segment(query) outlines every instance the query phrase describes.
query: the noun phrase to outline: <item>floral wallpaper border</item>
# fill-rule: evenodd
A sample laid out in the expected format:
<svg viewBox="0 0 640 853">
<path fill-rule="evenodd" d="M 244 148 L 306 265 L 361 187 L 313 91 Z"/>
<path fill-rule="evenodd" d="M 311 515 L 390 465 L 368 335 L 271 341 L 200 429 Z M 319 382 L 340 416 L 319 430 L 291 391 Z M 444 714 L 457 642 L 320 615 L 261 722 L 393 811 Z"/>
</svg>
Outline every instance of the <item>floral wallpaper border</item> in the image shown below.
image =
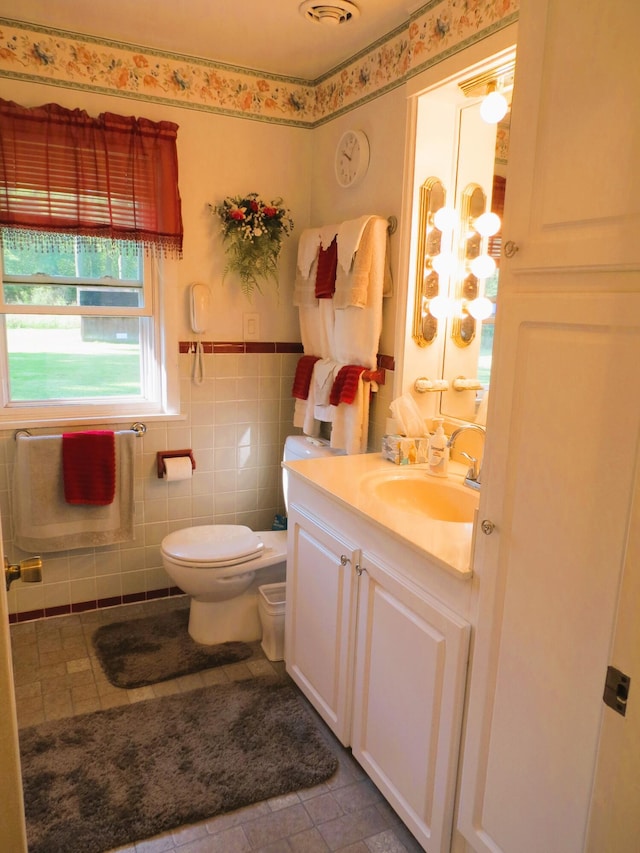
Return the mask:
<svg viewBox="0 0 640 853">
<path fill-rule="evenodd" d="M 266 74 L 196 58 L 157 51 L 0 18 L 0 76 L 156 102 L 250 119 L 313 128 L 400 85 L 423 70 L 517 20 L 520 0 L 432 0 L 408 18 L 407 22 L 340 66 L 315 81 Z"/>
</svg>

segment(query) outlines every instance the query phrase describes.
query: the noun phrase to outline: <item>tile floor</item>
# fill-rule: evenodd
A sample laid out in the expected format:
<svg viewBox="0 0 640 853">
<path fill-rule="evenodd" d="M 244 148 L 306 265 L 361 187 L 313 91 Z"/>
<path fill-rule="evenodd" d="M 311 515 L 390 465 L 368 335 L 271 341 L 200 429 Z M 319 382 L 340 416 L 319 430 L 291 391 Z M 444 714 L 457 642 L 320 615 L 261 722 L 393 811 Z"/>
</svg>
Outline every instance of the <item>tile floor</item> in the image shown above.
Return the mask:
<svg viewBox="0 0 640 853">
<path fill-rule="evenodd" d="M 171 832 L 119 848 L 117 853 L 257 853 L 322 853 L 329 850 L 350 853 L 416 853 L 422 849 L 351 756 L 337 741 L 315 714 L 320 729 L 339 758 L 339 770 L 324 784 L 263 802 L 198 824 L 181 827 Z M 99 624 L 138 617 L 188 604 L 180 597 L 12 625 L 11 634 L 19 725 L 25 727 L 45 720 L 66 717 L 188 690 L 222 681 L 242 679 L 283 668 L 283 663 L 269 663 L 256 643 L 253 657 L 244 662 L 134 690 L 116 689 L 106 679 L 93 653 L 90 636 Z"/>
</svg>

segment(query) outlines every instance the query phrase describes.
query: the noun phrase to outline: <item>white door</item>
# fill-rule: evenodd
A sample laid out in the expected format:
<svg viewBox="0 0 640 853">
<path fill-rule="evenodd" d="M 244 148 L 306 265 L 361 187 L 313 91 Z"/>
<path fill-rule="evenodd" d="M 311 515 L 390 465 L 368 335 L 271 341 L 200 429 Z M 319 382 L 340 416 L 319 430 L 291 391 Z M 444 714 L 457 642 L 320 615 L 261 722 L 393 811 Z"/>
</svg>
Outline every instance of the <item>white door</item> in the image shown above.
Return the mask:
<svg viewBox="0 0 640 853">
<path fill-rule="evenodd" d="M 359 586 L 352 744 L 353 754 L 386 797 L 428 853 L 444 853 L 450 849 L 454 800 L 469 641 L 469 624 L 389 569 L 363 554 Z"/>
<path fill-rule="evenodd" d="M 292 505 L 288 515 L 287 602 L 285 618 L 285 656 L 287 671 L 345 747 L 350 744 L 353 656 L 353 638 L 355 622 L 355 600 L 357 549 L 313 522 Z"/>
<path fill-rule="evenodd" d="M 635 497 L 630 524 L 630 538 L 628 543 L 616 630 L 616 635 L 610 658 L 611 664 L 624 674 L 634 673 L 634 683 L 628 686 L 628 701 L 624 716 L 607 709 L 604 714 L 587 847 L 588 853 L 620 853 L 637 850 L 640 843 L 640 710 L 640 621 L 638 617 L 638 606 L 640 602 L 640 464 L 636 469 Z"/>
<path fill-rule="evenodd" d="M 4 849 L 17 853 L 26 853 L 27 849 L 18 740 L 18 735 L 10 641 L 6 590 L 3 582 L 0 595 L 0 694 L 3 698 L 0 708 L 0 781 L 0 825 L 2 833 Z M 0 566 L 4 561 L 1 530 L 0 531 Z"/>
<path fill-rule="evenodd" d="M 604 9 L 602 4 L 587 0 L 529 0 L 522 3 L 504 229 L 518 251 L 502 264 L 485 468 L 479 518 L 494 522 L 495 530 L 487 536 L 478 535 L 475 568 L 481 583 L 478 621 L 462 764 L 459 829 L 475 851 L 504 851 L 504 853 L 579 853 L 587 849 L 596 766 L 600 762 L 597 785 L 610 790 L 613 783 L 636 793 L 636 809 L 601 810 L 596 831 L 607 840 L 613 831 L 607 820 L 629 820 L 631 810 L 637 812 L 637 765 L 630 771 L 605 750 L 617 742 L 606 731 L 620 726 L 615 712 L 601 702 L 608 664 L 625 668 L 632 681 L 627 721 L 635 719 L 633 683 L 640 685 L 639 653 L 632 631 L 616 629 L 620 606 L 637 611 L 637 597 L 631 602 L 621 595 L 621 590 L 638 590 L 638 561 L 627 558 L 627 549 L 637 547 L 638 510 L 632 517 L 640 435 L 640 170 L 637 165 L 637 139 L 640 137 L 638 31 L 640 31 L 640 3 L 624 2 Z M 618 827 L 619 838 L 630 828 Z"/>
</svg>

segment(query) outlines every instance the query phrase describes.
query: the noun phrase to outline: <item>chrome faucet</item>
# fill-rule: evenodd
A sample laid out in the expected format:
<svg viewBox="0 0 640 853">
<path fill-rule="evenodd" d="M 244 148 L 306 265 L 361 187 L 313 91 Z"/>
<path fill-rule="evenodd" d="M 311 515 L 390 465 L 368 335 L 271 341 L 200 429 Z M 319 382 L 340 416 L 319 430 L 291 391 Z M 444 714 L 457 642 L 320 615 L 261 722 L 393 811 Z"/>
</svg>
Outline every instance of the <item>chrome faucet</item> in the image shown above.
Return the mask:
<svg viewBox="0 0 640 853">
<path fill-rule="evenodd" d="M 481 474 L 482 464 L 476 457 L 472 456 L 464 451 L 459 451 L 459 454 L 469 462 L 469 466 L 464 483 L 474 489 L 479 489 L 481 484 Z M 453 449 L 455 443 L 459 435 L 469 430 L 476 431 L 482 434 L 484 439 L 486 435 L 485 427 L 475 424 L 466 424 L 456 429 L 451 435 L 448 441 L 449 450 Z"/>
</svg>

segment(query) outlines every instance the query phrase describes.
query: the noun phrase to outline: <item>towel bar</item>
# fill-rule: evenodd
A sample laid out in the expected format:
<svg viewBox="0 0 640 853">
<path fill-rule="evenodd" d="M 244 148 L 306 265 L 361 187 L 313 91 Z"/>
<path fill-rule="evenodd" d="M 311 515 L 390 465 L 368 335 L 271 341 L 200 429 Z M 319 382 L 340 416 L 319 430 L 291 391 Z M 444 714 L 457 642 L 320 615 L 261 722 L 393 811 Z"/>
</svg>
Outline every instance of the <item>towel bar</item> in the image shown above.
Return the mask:
<svg viewBox="0 0 640 853">
<path fill-rule="evenodd" d="M 146 424 L 139 422 L 135 422 L 129 429 L 134 432 L 137 437 L 143 437 L 147 430 Z M 17 440 L 17 438 L 22 436 L 29 437 L 32 435 L 31 431 L 27 429 L 18 429 L 14 434 L 14 439 Z"/>
</svg>

